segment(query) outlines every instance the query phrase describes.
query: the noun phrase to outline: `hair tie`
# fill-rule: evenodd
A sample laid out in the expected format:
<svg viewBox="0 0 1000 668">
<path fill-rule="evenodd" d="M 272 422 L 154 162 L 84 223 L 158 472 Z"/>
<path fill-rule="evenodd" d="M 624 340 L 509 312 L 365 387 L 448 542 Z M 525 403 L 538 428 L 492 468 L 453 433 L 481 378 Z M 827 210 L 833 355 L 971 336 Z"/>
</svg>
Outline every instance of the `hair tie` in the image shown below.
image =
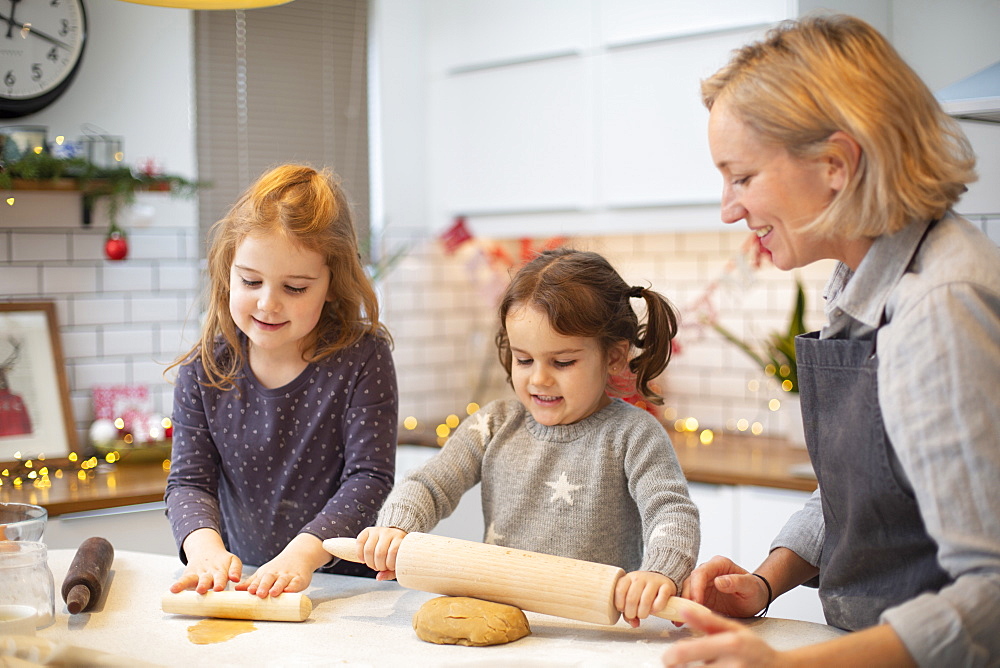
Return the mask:
<svg viewBox="0 0 1000 668">
<path fill-rule="evenodd" d="M 630 288 L 628 294 L 627 292 L 629 298 L 638 298 L 643 297 L 646 288 L 639 286 L 634 286 Z"/>
<path fill-rule="evenodd" d="M 755 617 L 766 617 L 770 605 L 773 601 L 773 590 L 768 580 L 763 576 L 757 573 L 751 573 L 765 583 L 767 591 L 767 602 L 762 611 L 756 614 Z"/>
</svg>

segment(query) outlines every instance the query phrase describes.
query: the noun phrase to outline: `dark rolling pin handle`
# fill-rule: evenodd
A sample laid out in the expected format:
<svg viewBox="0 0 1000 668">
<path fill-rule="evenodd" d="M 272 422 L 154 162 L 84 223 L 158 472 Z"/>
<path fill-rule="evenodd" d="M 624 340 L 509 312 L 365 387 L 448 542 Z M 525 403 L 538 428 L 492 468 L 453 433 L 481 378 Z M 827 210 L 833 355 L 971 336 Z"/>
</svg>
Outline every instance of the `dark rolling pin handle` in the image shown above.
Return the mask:
<svg viewBox="0 0 1000 668">
<path fill-rule="evenodd" d="M 62 596 L 71 615 L 85 612 L 94 606 L 102 596 L 114 557 L 114 550 L 110 542 L 100 537 L 92 537 L 85 540 L 79 548 L 69 568 L 61 589 Z"/>
</svg>

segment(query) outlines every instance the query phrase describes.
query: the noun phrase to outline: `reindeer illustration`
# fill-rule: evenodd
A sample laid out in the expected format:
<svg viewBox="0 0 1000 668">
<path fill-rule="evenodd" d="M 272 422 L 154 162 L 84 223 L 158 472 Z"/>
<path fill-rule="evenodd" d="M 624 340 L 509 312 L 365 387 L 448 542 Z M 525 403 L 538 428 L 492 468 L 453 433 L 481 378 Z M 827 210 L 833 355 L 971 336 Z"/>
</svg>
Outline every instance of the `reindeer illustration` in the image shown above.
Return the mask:
<svg viewBox="0 0 1000 668">
<path fill-rule="evenodd" d="M 9 335 L 8 340 L 13 351 L 0 364 L 0 437 L 28 435 L 32 433 L 32 426 L 27 407 L 20 396 L 13 393 L 10 387 L 8 372 L 13 369 L 21 353 L 21 342 Z"/>
</svg>

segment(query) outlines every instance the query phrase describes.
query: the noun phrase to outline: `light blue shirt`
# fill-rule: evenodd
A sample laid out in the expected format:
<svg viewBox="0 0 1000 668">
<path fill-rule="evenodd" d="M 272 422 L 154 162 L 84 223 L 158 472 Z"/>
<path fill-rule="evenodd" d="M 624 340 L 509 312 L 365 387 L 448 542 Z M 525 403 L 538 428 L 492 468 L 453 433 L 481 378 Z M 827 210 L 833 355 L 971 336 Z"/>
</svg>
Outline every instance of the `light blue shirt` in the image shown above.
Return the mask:
<svg viewBox="0 0 1000 668">
<path fill-rule="evenodd" d="M 890 624 L 920 666 L 997 665 L 1000 661 L 1000 248 L 965 219 L 950 214 L 937 223 L 913 255 L 929 223 L 917 223 L 876 240 L 855 273 L 842 263 L 836 267 L 826 289 L 828 323 L 820 338 L 866 338 L 877 329 L 879 403 L 885 427 L 902 469 L 898 474 L 912 485 L 928 534 L 938 543 L 938 562 L 956 581 L 935 594 L 924 594 L 883 612 L 881 622 Z M 812 564 L 818 566 L 824 535 L 819 489 L 803 509 L 791 517 L 770 548 L 787 547 Z"/>
</svg>

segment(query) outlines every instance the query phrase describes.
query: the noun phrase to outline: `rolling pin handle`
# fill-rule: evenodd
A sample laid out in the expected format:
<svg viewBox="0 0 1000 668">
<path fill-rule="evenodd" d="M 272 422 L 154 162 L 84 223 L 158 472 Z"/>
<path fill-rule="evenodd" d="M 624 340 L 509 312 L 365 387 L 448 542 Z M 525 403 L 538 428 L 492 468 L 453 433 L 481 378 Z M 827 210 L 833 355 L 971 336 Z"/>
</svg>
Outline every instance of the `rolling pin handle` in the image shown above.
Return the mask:
<svg viewBox="0 0 1000 668">
<path fill-rule="evenodd" d="M 77 614 L 86 609 L 90 601 L 91 595 L 91 591 L 86 585 L 81 583 L 72 587 L 67 594 L 66 599 L 67 608 L 70 614 Z"/>
<path fill-rule="evenodd" d="M 323 546 L 325 550 L 334 556 L 344 560 L 359 563 L 363 563 L 363 559 L 359 558 L 357 552 L 357 542 L 355 538 L 345 537 L 337 537 L 327 539 L 323 541 Z"/>
<path fill-rule="evenodd" d="M 669 599 L 664 609 L 654 614 L 655 616 L 673 621 L 682 623 L 685 621 L 681 615 L 681 611 L 698 609 L 702 610 L 709 611 L 706 607 L 693 601 L 675 596 Z"/>
</svg>

